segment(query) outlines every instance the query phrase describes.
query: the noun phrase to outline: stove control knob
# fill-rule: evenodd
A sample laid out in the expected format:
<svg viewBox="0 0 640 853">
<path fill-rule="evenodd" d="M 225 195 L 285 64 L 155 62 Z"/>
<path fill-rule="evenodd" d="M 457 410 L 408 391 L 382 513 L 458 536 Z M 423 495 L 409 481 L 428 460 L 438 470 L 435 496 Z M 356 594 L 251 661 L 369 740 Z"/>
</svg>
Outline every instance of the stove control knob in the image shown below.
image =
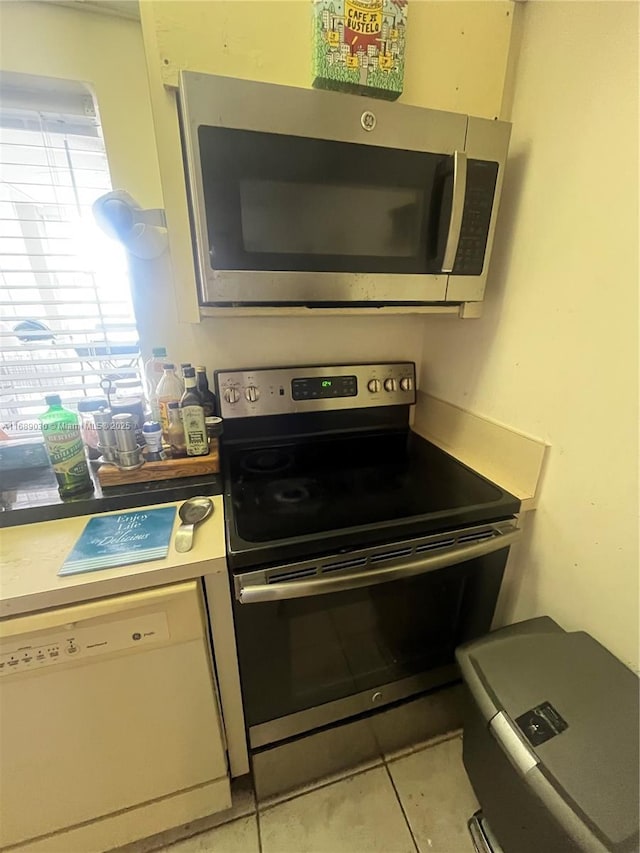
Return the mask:
<svg viewBox="0 0 640 853">
<path fill-rule="evenodd" d="M 394 378 L 387 378 L 384 382 L 384 387 L 387 392 L 395 392 L 397 389 L 397 380 Z"/>
<path fill-rule="evenodd" d="M 245 395 L 246 399 L 250 402 L 256 402 L 260 396 L 259 389 L 255 386 L 248 386 L 245 390 Z"/>
<path fill-rule="evenodd" d="M 370 379 L 367 385 L 368 390 L 372 393 L 378 393 L 381 389 L 381 383 L 379 379 Z"/>
<path fill-rule="evenodd" d="M 413 379 L 409 377 L 405 377 L 400 379 L 400 386 L 403 391 L 411 391 L 413 388 Z"/>
<path fill-rule="evenodd" d="M 228 387 L 224 389 L 223 394 L 225 401 L 230 404 L 235 404 L 240 398 L 240 394 L 238 389 L 234 387 Z"/>
</svg>

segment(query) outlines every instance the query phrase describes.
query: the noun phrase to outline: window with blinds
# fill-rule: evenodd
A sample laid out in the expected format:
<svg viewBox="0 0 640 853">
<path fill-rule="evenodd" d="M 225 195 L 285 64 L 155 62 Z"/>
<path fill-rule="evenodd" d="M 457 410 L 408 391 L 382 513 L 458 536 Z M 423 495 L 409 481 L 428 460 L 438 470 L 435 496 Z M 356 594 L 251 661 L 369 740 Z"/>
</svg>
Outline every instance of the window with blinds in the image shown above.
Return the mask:
<svg viewBox="0 0 640 853">
<path fill-rule="evenodd" d="M 59 392 L 64 405 L 74 408 L 83 397 L 104 397 L 100 381 L 139 376 L 140 356 L 124 250 L 97 227 L 91 209 L 92 202 L 112 188 L 99 121 L 92 97 L 80 83 L 1 74 L 2 96 L 0 103 L 0 426 L 10 435 L 23 434 L 45 409 L 44 395 Z"/>
</svg>

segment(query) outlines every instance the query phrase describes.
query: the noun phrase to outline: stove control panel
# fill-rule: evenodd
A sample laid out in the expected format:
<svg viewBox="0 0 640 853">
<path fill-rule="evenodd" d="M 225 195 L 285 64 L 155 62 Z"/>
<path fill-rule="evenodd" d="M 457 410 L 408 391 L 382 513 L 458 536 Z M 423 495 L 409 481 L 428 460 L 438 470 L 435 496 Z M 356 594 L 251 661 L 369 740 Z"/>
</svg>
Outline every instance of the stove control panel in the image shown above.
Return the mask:
<svg viewBox="0 0 640 853">
<path fill-rule="evenodd" d="M 415 364 L 410 362 L 390 362 L 385 363 L 249 369 L 216 371 L 215 380 L 223 418 L 233 418 L 296 413 L 307 411 L 327 411 L 343 409 L 415 404 Z"/>
</svg>

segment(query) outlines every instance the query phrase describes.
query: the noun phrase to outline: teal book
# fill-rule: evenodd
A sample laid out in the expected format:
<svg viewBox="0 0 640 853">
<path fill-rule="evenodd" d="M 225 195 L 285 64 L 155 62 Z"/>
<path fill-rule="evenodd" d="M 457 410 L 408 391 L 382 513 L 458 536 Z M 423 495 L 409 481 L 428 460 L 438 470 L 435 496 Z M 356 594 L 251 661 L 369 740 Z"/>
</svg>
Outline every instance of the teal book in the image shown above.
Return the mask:
<svg viewBox="0 0 640 853">
<path fill-rule="evenodd" d="M 58 572 L 60 576 L 92 571 L 159 559 L 166 557 L 175 518 L 176 507 L 162 507 L 154 509 L 135 511 L 95 517 L 89 521 L 73 549 Z"/>
</svg>

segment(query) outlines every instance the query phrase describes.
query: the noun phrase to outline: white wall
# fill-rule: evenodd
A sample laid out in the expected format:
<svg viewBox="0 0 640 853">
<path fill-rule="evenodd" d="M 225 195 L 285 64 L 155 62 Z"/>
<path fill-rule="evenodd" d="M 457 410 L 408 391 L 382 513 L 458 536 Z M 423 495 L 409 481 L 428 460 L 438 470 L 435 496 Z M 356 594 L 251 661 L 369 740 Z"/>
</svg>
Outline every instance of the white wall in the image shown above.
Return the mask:
<svg viewBox="0 0 640 853">
<path fill-rule="evenodd" d="M 549 441 L 551 446 L 538 509 L 530 519 L 526 539 L 511 561 L 498 618 L 508 622 L 547 612 L 568 629 L 586 629 L 634 669 L 638 663 L 638 6 L 627 2 L 531 2 L 523 6 L 522 37 L 513 108 L 513 138 L 483 319 L 462 324 L 444 318 L 424 320 L 423 387 L 430 393 Z"/>
</svg>

